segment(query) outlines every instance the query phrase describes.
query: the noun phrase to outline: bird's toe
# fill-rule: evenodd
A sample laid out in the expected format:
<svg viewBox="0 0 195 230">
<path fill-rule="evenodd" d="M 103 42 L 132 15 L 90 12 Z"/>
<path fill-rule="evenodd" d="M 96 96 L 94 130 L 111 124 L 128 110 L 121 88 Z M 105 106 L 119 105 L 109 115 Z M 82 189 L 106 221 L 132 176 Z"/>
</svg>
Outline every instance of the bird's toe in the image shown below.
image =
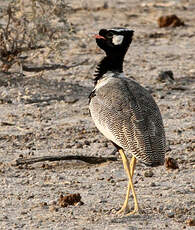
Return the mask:
<svg viewBox="0 0 195 230">
<path fill-rule="evenodd" d="M 117 213 L 117 215 L 129 213 L 130 211 L 129 207 L 128 206 L 124 206 L 118 211 L 117 211 L 116 215 Z"/>
<path fill-rule="evenodd" d="M 134 209 L 133 211 L 127 213 L 126 216 L 135 215 L 135 214 L 139 214 L 139 210 L 138 209 Z"/>
</svg>

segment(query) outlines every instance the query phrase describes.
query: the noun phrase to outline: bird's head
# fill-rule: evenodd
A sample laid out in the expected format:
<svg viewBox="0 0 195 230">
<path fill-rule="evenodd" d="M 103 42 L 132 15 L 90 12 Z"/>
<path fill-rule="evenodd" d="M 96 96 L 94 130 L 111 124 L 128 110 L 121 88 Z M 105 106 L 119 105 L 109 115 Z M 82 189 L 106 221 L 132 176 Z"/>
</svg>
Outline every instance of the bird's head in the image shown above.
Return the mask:
<svg viewBox="0 0 195 230">
<path fill-rule="evenodd" d="M 130 44 L 131 43 L 134 31 L 124 28 L 115 28 L 111 29 L 101 29 L 98 34 L 95 35 L 97 45 L 102 49 L 105 51 L 107 56 L 114 55 L 125 55 Z"/>
</svg>

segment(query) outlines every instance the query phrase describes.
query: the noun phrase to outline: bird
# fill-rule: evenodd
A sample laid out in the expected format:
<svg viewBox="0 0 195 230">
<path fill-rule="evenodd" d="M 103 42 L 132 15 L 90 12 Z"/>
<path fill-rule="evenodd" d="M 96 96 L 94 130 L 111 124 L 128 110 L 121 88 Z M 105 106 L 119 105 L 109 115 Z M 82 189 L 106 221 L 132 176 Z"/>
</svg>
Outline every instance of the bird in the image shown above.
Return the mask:
<svg viewBox="0 0 195 230">
<path fill-rule="evenodd" d="M 115 27 L 117 28 L 105 29 L 101 29 L 98 34 L 94 35 L 97 44 L 106 54 L 97 66 L 94 76 L 95 86 L 89 96 L 89 110 L 92 118 L 98 130 L 109 140 L 115 145 L 121 156 L 124 168 L 128 177 L 128 183 L 125 200 L 123 206 L 117 213 L 120 214 L 130 215 L 138 213 L 140 211 L 137 198 L 134 187 L 133 178 L 135 168 L 137 160 L 143 163 L 147 166 L 154 167 L 163 165 L 165 161 L 165 156 L 166 142 L 164 126 L 160 110 L 150 93 L 133 78 L 127 78 L 123 71 L 123 63 L 125 55 L 133 39 L 134 31 L 130 29 L 121 27 Z M 130 211 L 128 203 L 130 191 L 132 191 L 134 202 L 134 207 L 133 211 Z M 127 154 L 131 154 L 131 161 L 129 161 Z"/>
</svg>

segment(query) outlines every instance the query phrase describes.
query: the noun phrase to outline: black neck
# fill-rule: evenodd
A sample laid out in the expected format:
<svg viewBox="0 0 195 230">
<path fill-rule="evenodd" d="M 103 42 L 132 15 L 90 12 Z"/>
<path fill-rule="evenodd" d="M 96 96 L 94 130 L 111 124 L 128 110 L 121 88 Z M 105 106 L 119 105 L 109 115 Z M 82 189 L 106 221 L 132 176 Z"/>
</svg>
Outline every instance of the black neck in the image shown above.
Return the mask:
<svg viewBox="0 0 195 230">
<path fill-rule="evenodd" d="M 114 56 L 107 56 L 103 58 L 97 66 L 95 74 L 95 85 L 99 79 L 102 78 L 105 73 L 109 71 L 121 73 L 123 72 L 123 64 L 124 56 L 118 56 L 112 55 Z"/>
</svg>

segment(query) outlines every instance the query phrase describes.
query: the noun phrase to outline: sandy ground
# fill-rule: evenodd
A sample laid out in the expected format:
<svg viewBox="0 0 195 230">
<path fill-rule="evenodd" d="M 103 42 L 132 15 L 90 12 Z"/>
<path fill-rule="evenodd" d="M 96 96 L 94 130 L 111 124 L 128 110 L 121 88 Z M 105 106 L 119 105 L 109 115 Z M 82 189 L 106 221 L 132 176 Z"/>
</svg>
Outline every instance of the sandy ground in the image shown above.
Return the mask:
<svg viewBox="0 0 195 230">
<path fill-rule="evenodd" d="M 24 78 L 15 74 L 8 76 L 1 74 L 0 79 L 0 205 L 0 229 L 63 229 L 94 230 L 111 229 L 115 230 L 154 229 L 194 229 L 188 223 L 195 218 L 195 190 L 193 130 L 193 101 L 195 69 L 195 4 L 193 0 L 169 1 L 144 1 L 132 0 L 108 1 L 107 7 L 103 0 L 95 1 L 79 1 L 73 0 L 70 5 L 77 10 L 69 14 L 69 20 L 75 27 L 76 31 L 64 56 L 64 63 L 69 65 L 87 60 L 84 64 L 65 71 L 48 71 L 41 77 L 36 77 L 26 72 Z M 104 27 L 124 26 L 132 29 L 136 32 L 133 41 L 125 59 L 124 70 L 127 77 L 133 76 L 138 82 L 150 90 L 161 110 L 164 121 L 166 131 L 168 151 L 166 157 L 173 157 L 179 163 L 179 169 L 173 170 L 167 170 L 164 166 L 153 169 L 147 168 L 138 163 L 135 173 L 134 181 L 139 203 L 142 213 L 134 216 L 124 217 L 115 214 L 123 203 L 126 191 L 127 179 L 120 159 L 117 153 L 118 161 L 96 165 L 92 165 L 77 161 L 64 161 L 56 163 L 37 163 L 32 165 L 15 167 L 10 164 L 21 155 L 25 158 L 52 155 L 76 155 L 99 156 L 112 156 L 113 147 L 96 129 L 88 111 L 88 96 L 93 87 L 93 72 L 98 61 L 104 55 L 96 46 L 94 39 L 91 35 Z M 173 28 L 158 28 L 157 21 L 158 17 L 166 14 L 175 14 L 185 22 L 186 26 Z M 57 202 L 61 194 L 65 195 L 69 194 L 80 193 L 83 205 L 60 207 Z M 157 81 L 158 73 L 163 70 L 173 70 L 175 80 L 173 84 L 168 81 L 164 83 Z M 146 177 L 146 172 L 151 169 L 153 173 L 152 177 Z M 133 207 L 133 200 L 130 196 L 130 206 Z"/>
</svg>

